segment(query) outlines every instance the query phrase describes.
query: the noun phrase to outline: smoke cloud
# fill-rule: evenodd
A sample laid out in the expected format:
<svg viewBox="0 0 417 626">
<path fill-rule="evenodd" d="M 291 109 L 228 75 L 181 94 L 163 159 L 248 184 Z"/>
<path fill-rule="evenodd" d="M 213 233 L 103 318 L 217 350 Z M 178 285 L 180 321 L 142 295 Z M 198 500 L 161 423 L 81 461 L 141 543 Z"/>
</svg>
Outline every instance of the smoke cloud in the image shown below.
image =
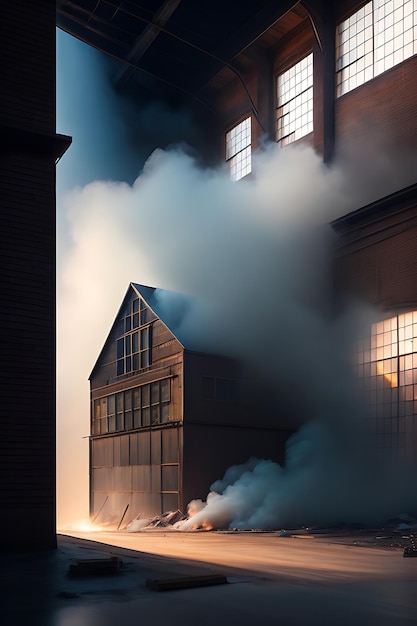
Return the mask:
<svg viewBox="0 0 417 626">
<path fill-rule="evenodd" d="M 304 425 L 288 440 L 285 467 L 271 461 L 252 458 L 243 465 L 230 467 L 223 478 L 213 484 L 205 502 L 201 500 L 192 501 L 188 508 L 189 518 L 177 527 L 183 531 L 201 528 L 207 529 L 218 528 L 260 529 L 295 528 L 316 526 L 329 527 L 357 524 L 370 527 L 378 527 L 405 511 L 414 511 L 416 492 L 407 479 L 407 467 L 393 466 L 387 459 L 375 458 L 369 449 L 365 450 L 358 445 L 350 445 L 332 434 L 325 421 L 317 420 Z"/>
<path fill-rule="evenodd" d="M 185 294 L 186 300 L 166 295 L 164 305 L 170 311 L 177 329 L 202 350 L 246 358 L 275 389 L 278 410 L 281 392 L 294 401 L 294 416 L 285 416 L 294 428 L 300 425 L 300 413 L 305 424 L 288 442 L 286 463 L 283 468 L 267 460 L 251 460 L 244 466 L 229 470 L 192 519 L 190 525 L 230 525 L 243 528 L 369 520 L 396 513 L 406 499 L 394 487 L 388 471 L 376 476 L 371 473 L 362 426 L 364 411 L 353 380 L 350 355 L 352 343 L 371 317 L 366 308 L 346 300 L 344 308 L 336 307 L 333 296 L 333 235 L 328 221 L 360 206 L 359 193 L 352 193 L 348 175 L 339 168 L 327 169 L 313 150 L 305 146 L 280 149 L 275 145 L 264 147 L 254 158 L 254 176 L 233 184 L 226 169 L 203 169 L 184 149 L 155 150 L 134 184 L 99 181 L 75 190 L 66 197 L 66 212 L 72 244 L 59 270 L 59 353 L 58 408 L 62 446 L 59 478 L 62 501 L 59 518 L 61 524 L 82 515 L 75 507 L 81 487 L 87 504 L 88 446 L 81 449 L 80 440 L 89 430 L 88 377 L 108 333 L 128 284 L 132 281 Z"/>
</svg>

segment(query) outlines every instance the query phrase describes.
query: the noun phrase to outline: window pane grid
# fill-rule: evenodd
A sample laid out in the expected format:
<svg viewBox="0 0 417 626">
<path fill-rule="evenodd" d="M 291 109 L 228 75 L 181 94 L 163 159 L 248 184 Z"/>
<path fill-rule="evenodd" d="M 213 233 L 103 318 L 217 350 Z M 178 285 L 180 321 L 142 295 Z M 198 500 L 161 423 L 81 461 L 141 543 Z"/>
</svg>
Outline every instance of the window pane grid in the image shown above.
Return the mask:
<svg viewBox="0 0 417 626">
<path fill-rule="evenodd" d="M 241 122 L 226 133 L 226 160 L 229 164 L 231 178 L 235 181 L 245 176 L 251 172 L 251 118 L 249 117 Z"/>
<path fill-rule="evenodd" d="M 131 373 L 151 365 L 151 327 L 152 315 L 145 302 L 140 298 L 136 298 L 129 303 L 127 309 L 124 313 L 123 323 L 124 335 L 118 338 L 116 344 L 116 375 L 119 376 Z"/>
<path fill-rule="evenodd" d="M 250 147 L 240 152 L 229 160 L 230 173 L 232 181 L 236 181 L 242 178 L 251 172 L 251 151 Z"/>
<path fill-rule="evenodd" d="M 417 4 L 412 0 L 376 0 L 368 3 L 345 21 L 338 25 L 336 32 L 336 48 L 337 96 L 340 96 L 387 70 L 391 68 L 417 53 Z"/>
<path fill-rule="evenodd" d="M 277 82 L 276 138 L 278 143 L 283 146 L 304 136 L 313 131 L 313 55 L 310 54 L 278 77 Z"/>
<path fill-rule="evenodd" d="M 97 435 L 129 430 L 169 422 L 171 417 L 171 383 L 168 378 L 163 380 L 141 386 L 96 400 L 94 400 L 92 410 L 92 434 Z"/>
<path fill-rule="evenodd" d="M 358 344 L 357 374 L 363 390 L 368 398 L 372 416 L 368 420 L 368 429 L 374 440 L 377 449 L 387 450 L 395 456 L 400 457 L 407 454 L 406 443 L 412 441 L 417 423 L 417 310 L 392 317 L 372 325 L 370 337 L 363 340 Z"/>
</svg>

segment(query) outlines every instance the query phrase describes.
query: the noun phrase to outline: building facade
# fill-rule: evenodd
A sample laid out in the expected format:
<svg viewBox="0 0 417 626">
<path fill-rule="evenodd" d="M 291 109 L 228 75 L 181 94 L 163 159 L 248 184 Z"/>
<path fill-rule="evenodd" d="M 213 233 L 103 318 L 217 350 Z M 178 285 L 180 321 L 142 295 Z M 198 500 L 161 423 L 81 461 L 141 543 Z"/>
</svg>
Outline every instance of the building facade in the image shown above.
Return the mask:
<svg viewBox="0 0 417 626">
<path fill-rule="evenodd" d="M 300 2 L 261 35 L 236 61 L 246 72 L 246 83 L 252 95 L 252 105 L 237 77 L 227 68 L 209 85 L 205 89 L 217 106 L 221 120 L 222 150 L 233 179 L 237 180 L 251 173 L 251 153 L 262 141 L 265 135 L 283 147 L 291 143 L 303 143 L 313 146 L 329 166 L 350 167 L 367 196 L 367 203 L 333 221 L 332 226 L 338 237 L 335 281 L 336 291 L 350 292 L 375 309 L 375 320 L 358 348 L 357 374 L 370 410 L 368 426 L 377 450 L 396 459 L 417 460 L 417 284 L 415 279 L 417 266 L 417 115 L 417 3 L 406 0 L 378 0 L 363 2 L 345 0 L 341 2 Z M 369 182 L 359 175 L 361 169 L 373 171 L 372 164 L 386 160 L 385 178 Z M 356 187 L 351 196 L 358 196 Z"/>
<path fill-rule="evenodd" d="M 169 304 L 187 303 L 183 297 L 166 291 L 131 283 L 91 375 L 90 502 L 91 517 L 99 523 L 121 524 L 139 516 L 146 518 L 167 511 L 186 510 L 188 502 L 198 494 L 207 494 L 212 483 L 232 464 L 246 462 L 251 455 L 283 462 L 285 440 L 289 434 L 273 413 L 256 411 L 248 395 L 247 381 L 241 366 L 235 360 L 222 356 L 199 352 L 197 346 L 179 332 Z"/>
</svg>

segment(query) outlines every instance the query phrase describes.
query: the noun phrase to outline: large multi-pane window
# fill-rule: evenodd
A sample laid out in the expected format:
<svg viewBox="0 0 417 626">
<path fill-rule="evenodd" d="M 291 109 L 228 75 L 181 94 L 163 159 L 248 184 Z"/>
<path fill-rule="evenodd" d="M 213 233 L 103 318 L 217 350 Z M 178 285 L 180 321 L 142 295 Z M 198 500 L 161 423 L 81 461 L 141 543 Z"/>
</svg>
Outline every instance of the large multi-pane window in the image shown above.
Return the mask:
<svg viewBox="0 0 417 626">
<path fill-rule="evenodd" d="M 412 457 L 417 455 L 417 450 L 412 446 L 417 436 L 417 311 L 393 316 L 372 325 L 370 337 L 360 342 L 358 358 L 358 374 L 370 403 L 369 431 L 373 434 L 378 449 L 390 449 L 395 455 Z"/>
<path fill-rule="evenodd" d="M 170 418 L 171 387 L 169 378 L 164 379 L 113 394 L 94 400 L 93 407 L 93 435 L 100 435 L 152 426 L 169 422 Z"/>
<path fill-rule="evenodd" d="M 336 54 L 337 96 L 340 96 L 362 84 L 417 53 L 417 0 L 373 0 L 338 25 L 336 33 Z"/>
<path fill-rule="evenodd" d="M 139 370 L 150 366 L 152 357 L 151 348 L 152 341 L 151 332 L 152 328 L 150 323 L 155 317 L 145 303 L 141 298 L 135 298 L 129 304 L 122 319 L 123 333 L 117 340 L 116 350 L 117 366 L 117 374 L 118 376 Z"/>
<path fill-rule="evenodd" d="M 226 133 L 226 161 L 229 165 L 231 179 L 236 181 L 251 173 L 251 119 L 249 116 Z"/>
<path fill-rule="evenodd" d="M 279 144 L 283 146 L 300 138 L 313 131 L 313 55 L 312 53 L 278 76 L 277 81 L 276 139 Z"/>
</svg>

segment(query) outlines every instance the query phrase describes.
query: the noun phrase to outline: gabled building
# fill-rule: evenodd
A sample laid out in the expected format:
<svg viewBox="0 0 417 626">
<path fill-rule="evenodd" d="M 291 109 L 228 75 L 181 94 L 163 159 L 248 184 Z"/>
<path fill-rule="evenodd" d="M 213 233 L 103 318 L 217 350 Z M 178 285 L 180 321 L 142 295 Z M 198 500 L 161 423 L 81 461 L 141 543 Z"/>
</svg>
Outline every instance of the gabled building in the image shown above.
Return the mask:
<svg viewBox="0 0 417 626">
<path fill-rule="evenodd" d="M 219 478 L 231 464 L 246 462 L 251 456 L 282 461 L 285 441 L 289 434 L 275 414 L 250 401 L 244 367 L 234 359 L 201 352 L 197 341 L 187 338 L 186 328 L 181 323 L 182 315 L 191 303 L 186 297 L 163 290 L 131 283 L 90 377 L 91 401 L 90 507 L 92 518 L 100 522 L 119 523 L 124 515 L 125 522 L 138 516 L 147 517 L 178 508 L 185 510 L 190 499 L 206 494 L 214 480 Z"/>
</svg>

